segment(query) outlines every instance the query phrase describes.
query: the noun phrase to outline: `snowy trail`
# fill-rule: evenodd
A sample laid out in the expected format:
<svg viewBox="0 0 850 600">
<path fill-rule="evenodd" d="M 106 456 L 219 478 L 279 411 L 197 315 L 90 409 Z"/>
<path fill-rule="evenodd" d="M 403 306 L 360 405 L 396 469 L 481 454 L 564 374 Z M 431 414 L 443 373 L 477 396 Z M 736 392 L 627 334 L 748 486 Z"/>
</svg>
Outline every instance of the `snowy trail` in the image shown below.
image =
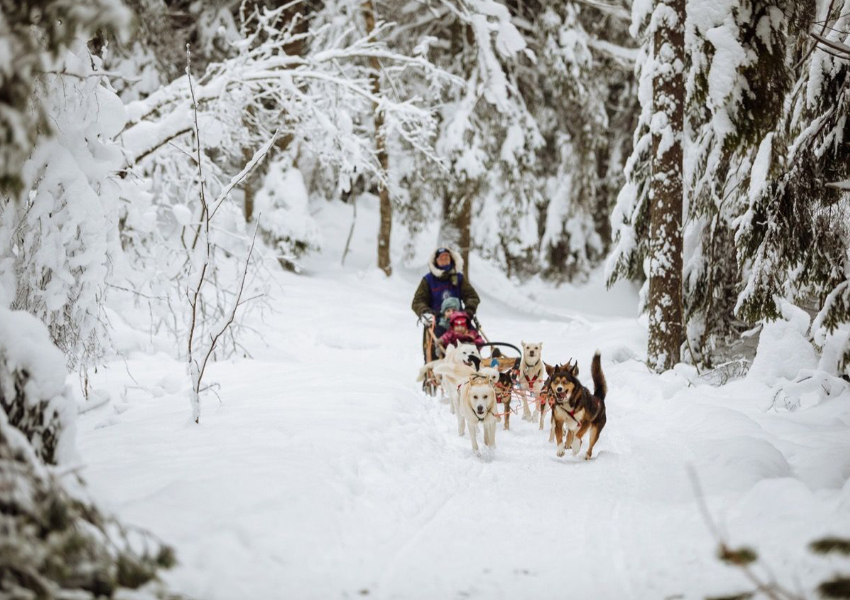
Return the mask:
<svg viewBox="0 0 850 600">
<path fill-rule="evenodd" d="M 609 388 L 608 421 L 592 461 L 557 456 L 546 432 L 514 416 L 511 431 L 497 430 L 497 449 L 491 459 L 473 455 L 468 435 L 460 438 L 448 406 L 421 394 L 414 379 L 420 364 L 420 334 L 408 305 L 421 272 L 400 270 L 389 280 L 369 266 L 374 235 L 359 229 L 346 271 L 319 257 L 302 276 L 279 274 L 282 291 L 275 296 L 276 313 L 261 328 L 262 339 L 248 340 L 254 359 L 215 363 L 209 372 L 222 397 L 204 396 L 200 426 L 190 422 L 182 365 L 164 356 L 137 355 L 100 371 L 93 385 L 112 392 L 112 403 L 81 416 L 78 441 L 85 476 L 97 497 L 126 521 L 145 527 L 176 547 L 180 565 L 165 576 L 177 591 L 205 600 L 377 598 L 383 600 L 528 598 L 547 600 L 572 595 L 602 598 L 699 598 L 747 589 L 742 576 L 715 560 L 715 543 L 700 515 L 686 469 L 691 464 L 700 477 L 709 508 L 733 545 L 753 545 L 784 584 L 810 586 L 835 570 L 835 565 L 809 555 L 804 546 L 822 534 L 850 535 L 850 392 L 794 414 L 769 411 L 770 387 L 747 379 L 717 389 L 672 372 L 657 377 L 638 361 L 645 347 L 645 328 L 631 316 L 634 297 L 603 299 L 601 287 L 519 290 L 483 267 L 474 282 L 483 295 L 480 318 L 490 338 L 508 342 L 541 341 L 547 363 L 577 358 L 586 382 L 592 353 L 600 348 Z M 324 225 L 337 245 L 345 241 L 344 218 L 331 214 Z"/>
<path fill-rule="evenodd" d="M 411 280 L 339 274 L 286 280 L 280 315 L 271 318 L 257 359 L 214 364 L 213 378 L 221 384 L 222 403 L 212 395 L 204 399 L 201 426 L 189 424 L 186 397 L 178 393 L 157 398 L 138 390 L 130 392 L 120 414 L 106 407 L 83 416 L 79 444 L 94 491 L 127 520 L 149 528 L 176 546 L 182 565 L 167 577 L 177 588 L 199 598 L 342 598 L 368 595 L 386 600 L 409 598 L 561 598 L 565 588 L 606 598 L 694 597 L 741 588 L 742 579 L 713 559 L 714 545 L 696 507 L 684 466 L 692 463 L 703 478 L 709 503 L 732 532 L 744 526 L 753 544 L 776 542 L 765 525 L 782 513 L 786 554 L 777 553 L 779 563 L 794 564 L 813 531 L 850 527 L 848 517 L 835 518 L 836 502 L 850 507 L 850 486 L 835 490 L 836 477 L 822 476 L 832 490 L 813 493 L 795 477 L 793 463 L 806 464 L 850 450 L 839 434 L 846 430 L 848 410 L 836 403 L 820 408 L 836 413 L 833 426 L 825 425 L 822 447 L 805 448 L 780 436 L 797 421 L 790 415 L 765 414 L 741 397 L 737 410 L 728 390 L 698 387 L 675 375 L 660 379 L 626 356 L 639 353 L 644 340 L 637 320 L 622 318 L 537 321 L 486 298 L 481 320 L 493 336 L 512 341 L 544 340 L 544 358 L 553 362 L 577 356 L 585 378 L 593 350 L 600 347 L 609 384 L 609 420 L 592 461 L 557 456 L 546 432 L 515 416 L 511 431 L 497 430 L 497 449 L 491 460 L 473 456 L 468 436 L 458 437 L 448 406 L 421 394 L 413 380 L 419 364 L 418 333 L 408 309 Z M 144 387 L 181 373 L 181 365 L 168 360 L 144 358 L 127 365 Z M 119 395 L 127 376 L 117 364 L 98 383 Z M 798 505 L 772 504 L 757 512 L 771 495 L 791 493 Z M 310 327 L 291 315 L 309 315 Z M 846 471 L 850 459 L 832 467 Z"/>
</svg>

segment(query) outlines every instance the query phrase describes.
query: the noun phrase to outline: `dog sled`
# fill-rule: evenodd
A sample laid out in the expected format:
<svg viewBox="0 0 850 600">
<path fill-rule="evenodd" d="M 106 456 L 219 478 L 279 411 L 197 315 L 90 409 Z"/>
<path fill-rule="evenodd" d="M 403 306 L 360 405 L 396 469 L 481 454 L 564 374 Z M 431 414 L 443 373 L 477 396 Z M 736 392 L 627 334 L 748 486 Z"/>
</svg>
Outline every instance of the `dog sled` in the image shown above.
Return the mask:
<svg viewBox="0 0 850 600">
<path fill-rule="evenodd" d="M 481 360 L 475 367 L 490 367 L 496 369 L 500 375 L 495 387 L 500 411 L 499 417 L 504 416 L 504 427 L 508 430 L 511 414 L 517 414 L 521 405 L 524 419 L 533 420 L 529 407 L 534 407 L 534 414 L 539 414 L 541 429 L 545 412 L 551 408 L 552 401 L 541 387 L 543 382 L 536 379 L 545 377 L 545 373 L 529 378 L 520 371 L 522 350 L 512 343 L 489 341 L 483 331 L 477 319 L 473 317 L 475 327 L 486 341 L 481 346 Z M 423 352 L 426 365 L 443 358 L 445 353 L 435 332 L 435 325 L 432 321 L 423 329 Z M 430 369 L 425 369 L 422 378 L 423 391 L 433 397 L 437 396 L 441 387 L 440 378 Z"/>
<path fill-rule="evenodd" d="M 501 372 L 511 372 L 514 380 L 513 371 L 517 371 L 521 359 L 522 351 L 513 344 L 505 342 L 490 342 L 483 331 L 477 317 L 472 317 L 475 327 L 485 341 L 481 346 L 482 352 L 484 348 L 489 348 L 489 356 L 482 354 L 480 366 L 492 367 Z M 423 354 L 426 365 L 441 358 L 445 355 L 445 351 L 435 333 L 435 322 L 433 321 L 423 328 Z M 439 381 L 436 375 L 429 368 L 426 372 L 423 382 L 423 390 L 431 396 L 436 396 L 439 386 Z"/>
</svg>

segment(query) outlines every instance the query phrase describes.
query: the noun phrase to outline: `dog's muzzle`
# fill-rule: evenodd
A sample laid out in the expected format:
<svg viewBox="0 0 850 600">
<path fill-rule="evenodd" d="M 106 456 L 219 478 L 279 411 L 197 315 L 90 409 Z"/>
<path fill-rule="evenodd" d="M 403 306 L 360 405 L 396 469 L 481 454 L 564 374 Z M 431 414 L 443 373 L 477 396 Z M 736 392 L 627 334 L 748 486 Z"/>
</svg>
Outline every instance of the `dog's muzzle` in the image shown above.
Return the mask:
<svg viewBox="0 0 850 600">
<path fill-rule="evenodd" d="M 477 413 L 480 415 L 484 413 L 484 408 L 485 407 L 479 406 L 477 408 Z"/>
</svg>

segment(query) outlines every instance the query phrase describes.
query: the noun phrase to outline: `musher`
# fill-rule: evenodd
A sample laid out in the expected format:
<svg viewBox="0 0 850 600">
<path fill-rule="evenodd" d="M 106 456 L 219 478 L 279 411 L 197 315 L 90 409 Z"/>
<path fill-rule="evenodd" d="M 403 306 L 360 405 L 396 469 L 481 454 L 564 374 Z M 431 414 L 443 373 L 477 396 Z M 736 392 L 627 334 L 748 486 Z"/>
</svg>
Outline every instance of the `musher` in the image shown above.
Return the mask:
<svg viewBox="0 0 850 600">
<path fill-rule="evenodd" d="M 462 275 L 463 260 L 457 253 L 447 247 L 440 247 L 434 253 L 429 261 L 429 271 L 423 278 L 415 293 L 412 304 L 412 309 L 426 326 L 425 336 L 429 335 L 427 329 L 441 313 L 444 300 L 450 297 L 458 298 L 461 303 L 461 307 L 472 319 L 480 302 L 480 298 L 472 286 Z M 427 362 L 428 356 L 427 344 L 429 340 L 425 337 L 425 357 Z M 444 331 L 434 333 L 439 337 Z"/>
</svg>

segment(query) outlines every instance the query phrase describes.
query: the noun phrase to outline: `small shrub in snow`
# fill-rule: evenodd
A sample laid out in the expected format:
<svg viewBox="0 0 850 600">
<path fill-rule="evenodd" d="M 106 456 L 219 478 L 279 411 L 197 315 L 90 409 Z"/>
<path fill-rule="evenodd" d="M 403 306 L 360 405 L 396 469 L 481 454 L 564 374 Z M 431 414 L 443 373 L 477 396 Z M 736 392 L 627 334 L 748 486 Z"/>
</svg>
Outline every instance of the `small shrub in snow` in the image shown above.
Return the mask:
<svg viewBox="0 0 850 600">
<path fill-rule="evenodd" d="M 40 460 L 50 464 L 59 462 L 61 444 L 66 450 L 73 446 L 73 438 L 65 433 L 69 426 L 75 410 L 75 405 L 65 387 L 66 372 L 62 353 L 52 344 L 44 327 L 36 318 L 22 311 L 13 311 L 0 307 L 0 405 L 10 425 L 22 432 Z"/>
<path fill-rule="evenodd" d="M 810 319 L 804 311 L 787 302 L 782 302 L 782 309 L 785 318 L 766 323 L 761 333 L 757 352 L 747 376 L 758 379 L 771 386 L 780 379 L 793 380 L 801 369 L 814 369 L 817 365 L 817 358 L 813 347 L 807 337 Z"/>
<path fill-rule="evenodd" d="M 255 211 L 260 215 L 259 224 L 268 244 L 277 250 L 279 260 L 286 266 L 295 265 L 294 261 L 307 252 L 319 250 L 321 241 L 319 231 L 308 210 L 308 194 L 301 171 L 295 167 L 288 166 L 284 160 L 278 160 L 271 163 L 262 185 L 255 198 Z"/>
<path fill-rule="evenodd" d="M 31 315 L 0 308 L 0 508 L 0 598 L 73 598 L 78 599 L 111 598 L 122 588 L 138 588 L 154 581 L 158 569 L 174 566 L 173 552 L 144 532 L 126 529 L 113 518 L 103 515 L 85 495 L 82 483 L 73 472 L 60 475 L 50 465 L 71 454 L 73 438 L 70 434 L 75 405 L 63 386 L 66 375 L 62 353 L 52 344 L 45 326 Z M 150 586 L 140 598 L 154 598 L 163 594 Z"/>
</svg>

